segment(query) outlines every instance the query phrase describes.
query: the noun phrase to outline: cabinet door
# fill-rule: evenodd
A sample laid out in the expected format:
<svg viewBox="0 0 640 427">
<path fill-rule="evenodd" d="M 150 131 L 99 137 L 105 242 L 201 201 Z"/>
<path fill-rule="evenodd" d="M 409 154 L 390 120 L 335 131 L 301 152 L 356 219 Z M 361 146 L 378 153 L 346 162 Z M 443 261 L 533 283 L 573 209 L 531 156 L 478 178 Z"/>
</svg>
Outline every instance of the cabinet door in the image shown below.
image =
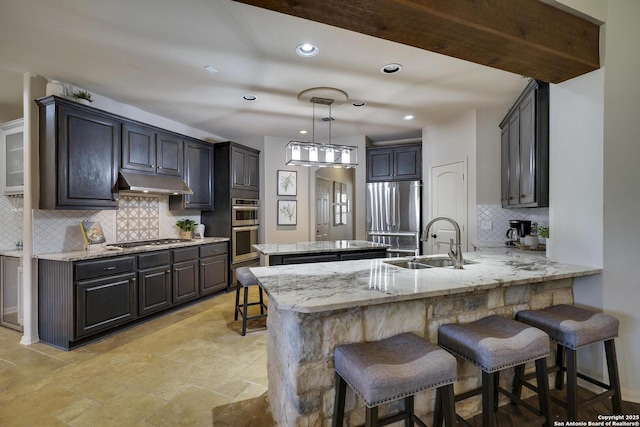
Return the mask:
<svg viewBox="0 0 640 427">
<path fill-rule="evenodd" d="M 194 193 L 184 197 L 184 209 L 209 210 L 213 210 L 213 146 L 210 144 L 187 141 L 185 144 L 185 180 Z"/>
<path fill-rule="evenodd" d="M 201 295 L 209 294 L 217 291 L 224 290 L 228 287 L 228 255 L 221 255 L 200 260 L 200 291 Z"/>
<path fill-rule="evenodd" d="M 19 119 L 3 124 L 0 130 L 2 137 L 2 151 L 0 154 L 0 164 L 4 164 L 4 173 L 2 173 L 2 180 L 1 184 L 4 195 L 15 194 L 22 194 L 24 190 L 24 164 L 23 160 L 24 150 L 24 145 L 23 140 L 24 130 L 23 119 Z"/>
<path fill-rule="evenodd" d="M 120 122 L 114 118 L 84 110 L 77 110 L 60 105 L 58 119 L 58 141 L 57 208 L 117 208 L 117 191 L 116 187 L 120 147 Z"/>
<path fill-rule="evenodd" d="M 501 131 L 501 203 L 503 207 L 509 204 L 509 135 L 509 128 L 507 123 Z"/>
<path fill-rule="evenodd" d="M 173 303 L 176 304 L 196 298 L 199 294 L 198 277 L 198 260 L 196 260 L 179 263 L 173 265 Z"/>
<path fill-rule="evenodd" d="M 156 133 L 155 129 L 145 126 L 125 122 L 123 125 L 122 136 L 122 168 L 127 169 L 145 172 L 155 172 L 156 160 Z"/>
<path fill-rule="evenodd" d="M 245 183 L 246 175 L 246 153 L 242 150 L 232 146 L 231 151 L 231 161 L 232 165 L 231 172 L 231 187 L 235 189 L 245 189 L 246 187 Z"/>
<path fill-rule="evenodd" d="M 259 191 L 259 155 L 249 152 L 245 153 L 245 186 L 247 190 Z"/>
<path fill-rule="evenodd" d="M 155 268 L 144 270 L 138 272 L 138 314 L 142 316 L 167 308 L 172 305 L 171 290 L 171 270 L 169 264 Z"/>
<path fill-rule="evenodd" d="M 163 132 L 158 132 L 156 139 L 157 144 L 156 173 L 164 175 L 177 176 L 183 177 L 183 139 L 175 135 Z"/>
<path fill-rule="evenodd" d="M 519 204 L 525 204 L 534 203 L 536 200 L 535 196 L 536 194 L 536 147 L 535 138 L 536 134 L 535 123 L 536 114 L 535 107 L 535 91 L 532 91 L 522 103 L 520 109 L 520 130 L 519 153 L 520 160 L 519 165 L 520 172 L 519 187 Z"/>
<path fill-rule="evenodd" d="M 418 144 L 413 146 L 397 147 L 394 150 L 394 179 L 399 180 L 418 180 L 422 178 L 421 161 L 421 148 Z"/>
<path fill-rule="evenodd" d="M 75 288 L 76 296 L 76 311 L 75 337 L 79 338 L 120 325 L 134 319 L 136 310 L 135 297 L 135 274 L 129 274 L 80 282 L 76 282 Z"/>
<path fill-rule="evenodd" d="M 393 180 L 393 164 L 394 160 L 393 155 L 393 149 L 371 149 L 367 150 L 367 181 L 384 181 Z"/>
<path fill-rule="evenodd" d="M 520 169 L 519 152 L 520 130 L 520 114 L 517 110 L 509 120 L 508 128 L 509 142 L 508 158 L 509 164 L 508 170 L 509 178 L 509 205 L 516 205 L 520 203 L 519 190 Z"/>
</svg>

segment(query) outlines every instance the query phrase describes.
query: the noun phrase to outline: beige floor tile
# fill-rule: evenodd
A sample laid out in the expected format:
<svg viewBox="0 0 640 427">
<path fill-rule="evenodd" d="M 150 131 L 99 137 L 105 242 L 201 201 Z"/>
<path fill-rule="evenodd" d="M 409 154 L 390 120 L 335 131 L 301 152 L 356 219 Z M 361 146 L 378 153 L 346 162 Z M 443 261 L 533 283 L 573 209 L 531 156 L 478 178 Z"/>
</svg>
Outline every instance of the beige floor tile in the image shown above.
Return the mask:
<svg viewBox="0 0 640 427">
<path fill-rule="evenodd" d="M 212 426 L 212 408 L 231 403 L 232 399 L 226 396 L 196 387 L 190 387 L 178 395 L 155 413 L 145 420 L 150 425 L 159 427 L 162 426 Z"/>
<path fill-rule="evenodd" d="M 85 427 L 132 426 L 147 427 L 164 425 L 243 426 L 260 427 L 274 425 L 266 400 L 266 331 L 250 332 L 244 338 L 240 334 L 240 322 L 233 322 L 234 293 L 216 296 L 68 352 L 40 343 L 29 346 L 19 344 L 21 333 L 0 327 L 0 426 L 80 426 Z"/>
</svg>

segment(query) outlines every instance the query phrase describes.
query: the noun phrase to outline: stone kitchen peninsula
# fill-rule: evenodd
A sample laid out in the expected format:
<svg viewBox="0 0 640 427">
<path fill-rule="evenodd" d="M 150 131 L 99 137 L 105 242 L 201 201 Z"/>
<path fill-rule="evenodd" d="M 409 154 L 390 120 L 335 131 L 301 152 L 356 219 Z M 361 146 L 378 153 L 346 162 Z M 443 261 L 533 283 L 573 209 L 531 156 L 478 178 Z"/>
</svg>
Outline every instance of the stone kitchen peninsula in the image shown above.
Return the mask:
<svg viewBox="0 0 640 427">
<path fill-rule="evenodd" d="M 467 323 L 494 314 L 512 317 L 519 311 L 527 309 L 541 309 L 552 305 L 573 303 L 573 278 L 601 273 L 602 269 L 551 262 L 542 256 L 511 249 L 493 249 L 488 251 L 465 253 L 465 261 L 472 261 L 460 270 L 451 267 L 416 269 L 403 268 L 397 265 L 412 258 L 390 258 L 250 268 L 269 297 L 268 334 L 267 344 L 269 385 L 268 395 L 273 415 L 279 426 L 329 425 L 333 413 L 334 387 L 333 351 L 338 345 L 383 339 L 404 332 L 413 332 L 431 342 L 437 343 L 438 326 L 448 323 Z M 459 361 L 456 394 L 479 387 L 480 370 L 469 363 Z M 362 425 L 364 421 L 363 400 L 355 398 L 352 390 L 348 387 L 345 414 L 350 425 Z M 430 425 L 435 395 L 432 390 L 415 395 L 415 413 Z M 479 398 L 477 397 L 457 406 L 457 412 L 466 417 L 480 412 Z M 397 410 L 400 401 L 381 406 L 381 415 Z M 502 379 L 504 387 L 509 379 L 506 374 Z M 418 257 L 424 260 L 434 257 Z"/>
</svg>

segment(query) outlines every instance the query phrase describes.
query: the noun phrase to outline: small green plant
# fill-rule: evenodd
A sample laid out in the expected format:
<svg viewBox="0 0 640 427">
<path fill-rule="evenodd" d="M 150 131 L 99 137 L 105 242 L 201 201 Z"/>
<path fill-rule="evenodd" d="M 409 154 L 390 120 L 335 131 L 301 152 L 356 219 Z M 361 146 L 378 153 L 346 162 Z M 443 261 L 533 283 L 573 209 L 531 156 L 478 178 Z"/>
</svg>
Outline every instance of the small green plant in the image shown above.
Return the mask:
<svg viewBox="0 0 640 427">
<path fill-rule="evenodd" d="M 92 96 L 89 92 L 82 90 L 78 90 L 73 92 L 73 97 L 76 99 L 83 99 L 88 101 L 89 102 L 93 102 Z"/>
<path fill-rule="evenodd" d="M 536 229 L 537 234 L 539 237 L 548 238 L 549 238 L 549 227 L 547 226 L 542 225 L 538 225 Z"/>
<path fill-rule="evenodd" d="M 195 221 L 188 219 L 181 219 L 176 222 L 176 225 L 183 231 L 193 231 L 196 224 Z"/>
</svg>

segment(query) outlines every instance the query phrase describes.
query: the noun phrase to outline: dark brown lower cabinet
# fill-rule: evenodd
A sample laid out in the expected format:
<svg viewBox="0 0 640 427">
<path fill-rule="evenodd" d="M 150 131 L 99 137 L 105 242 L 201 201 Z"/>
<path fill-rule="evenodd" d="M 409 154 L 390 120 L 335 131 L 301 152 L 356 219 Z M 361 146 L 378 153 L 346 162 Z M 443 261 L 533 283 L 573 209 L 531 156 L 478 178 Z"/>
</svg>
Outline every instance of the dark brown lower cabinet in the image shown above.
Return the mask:
<svg viewBox="0 0 640 427">
<path fill-rule="evenodd" d="M 269 257 L 269 265 L 281 265 L 309 263 L 340 261 L 354 260 L 376 258 L 382 258 L 386 257 L 386 248 L 381 248 L 377 249 L 369 249 L 358 251 L 349 251 L 309 253 L 278 255 L 273 255 Z"/>
<path fill-rule="evenodd" d="M 71 349 L 152 315 L 202 296 L 227 289 L 229 270 L 227 242 L 153 251 L 134 254 L 71 262 L 40 259 L 38 263 L 39 274 L 38 293 L 38 323 L 40 341 L 66 350 Z"/>
<path fill-rule="evenodd" d="M 76 339 L 105 330 L 133 320 L 136 316 L 135 291 L 135 273 L 131 273 L 123 275 L 103 278 L 76 283 Z"/>
<path fill-rule="evenodd" d="M 138 312 L 139 316 L 144 316 L 172 306 L 171 267 L 171 254 L 169 250 L 164 250 L 138 255 Z"/>
<path fill-rule="evenodd" d="M 173 265 L 173 304 L 184 302 L 195 298 L 199 296 L 198 277 L 198 260 L 194 260 Z"/>
</svg>

